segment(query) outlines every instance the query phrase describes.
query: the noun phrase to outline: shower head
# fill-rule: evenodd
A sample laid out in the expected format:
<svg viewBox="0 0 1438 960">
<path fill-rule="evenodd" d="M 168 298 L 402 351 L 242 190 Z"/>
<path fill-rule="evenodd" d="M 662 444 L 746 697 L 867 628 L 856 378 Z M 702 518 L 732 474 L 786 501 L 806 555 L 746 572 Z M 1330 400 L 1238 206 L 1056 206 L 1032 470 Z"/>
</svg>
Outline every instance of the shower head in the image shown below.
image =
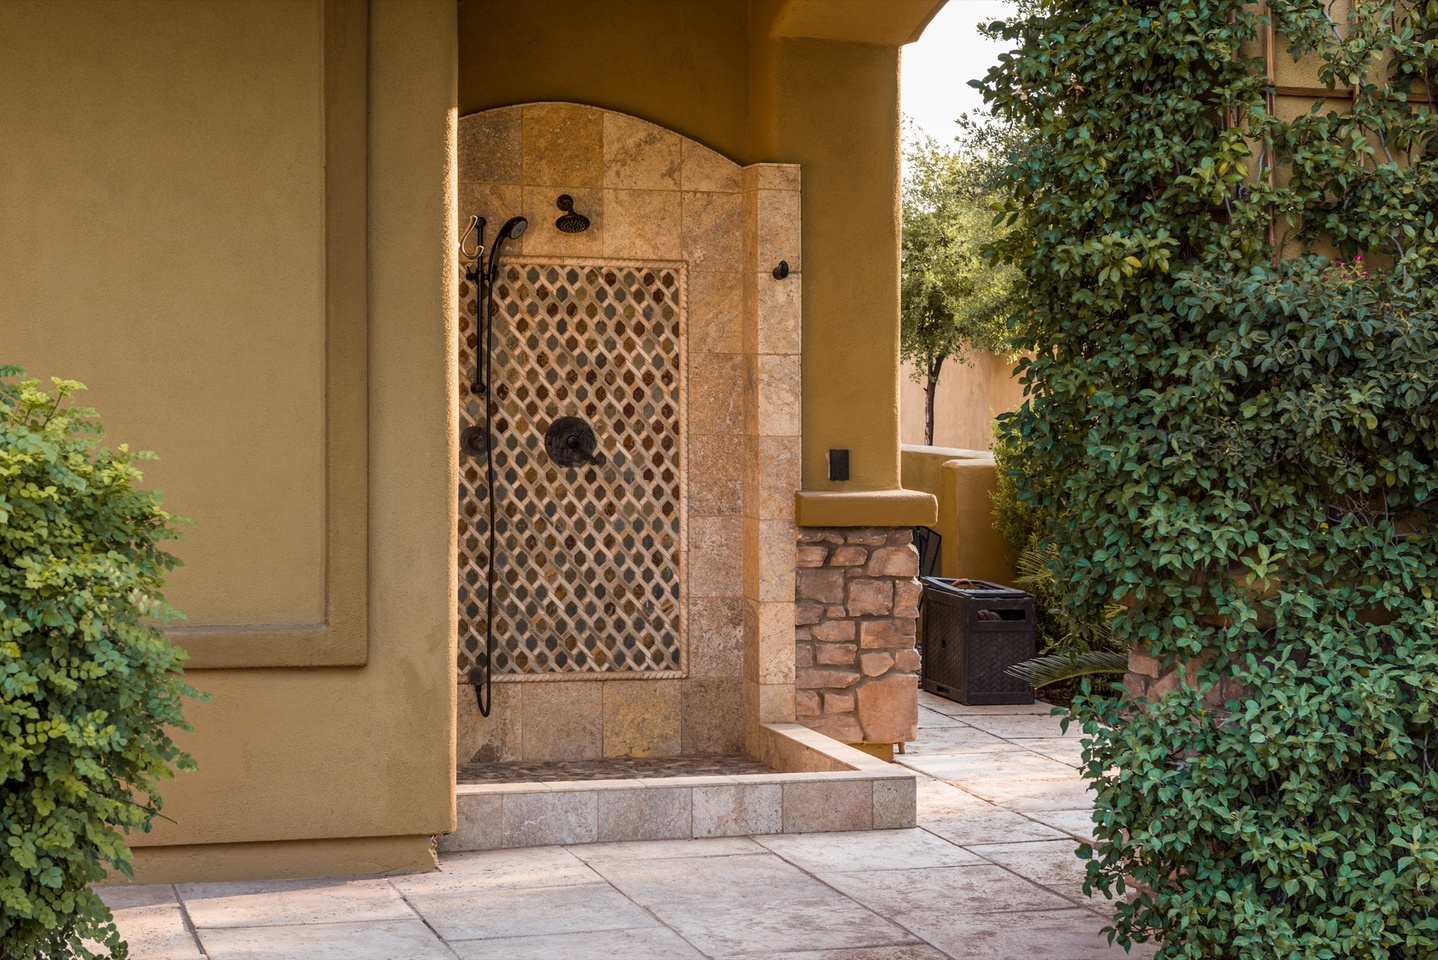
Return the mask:
<svg viewBox="0 0 1438 960">
<path fill-rule="evenodd" d="M 566 194 L 557 197 L 557 208 L 565 212 L 555 222 L 556 228 L 562 232 L 571 234 L 583 232 L 589 228 L 590 224 L 589 218 L 575 212 L 572 196 Z"/>
<path fill-rule="evenodd" d="M 489 284 L 493 284 L 498 274 L 499 262 L 499 255 L 504 241 L 522 236 L 528 225 L 527 219 L 522 216 L 516 216 L 507 220 L 499 230 L 492 246 L 485 275 Z"/>
<path fill-rule="evenodd" d="M 514 239 L 520 237 L 528 227 L 528 220 L 522 216 L 515 216 L 506 221 L 497 235 L 496 242 L 508 239 Z"/>
</svg>

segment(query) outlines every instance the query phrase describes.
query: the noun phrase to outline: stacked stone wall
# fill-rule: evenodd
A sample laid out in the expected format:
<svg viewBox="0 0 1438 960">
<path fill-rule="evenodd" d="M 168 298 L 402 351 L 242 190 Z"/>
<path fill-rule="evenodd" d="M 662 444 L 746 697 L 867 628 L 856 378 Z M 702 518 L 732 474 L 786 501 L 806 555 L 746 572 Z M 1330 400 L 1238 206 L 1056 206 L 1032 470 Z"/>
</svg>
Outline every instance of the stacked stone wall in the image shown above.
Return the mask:
<svg viewBox="0 0 1438 960">
<path fill-rule="evenodd" d="M 1187 661 L 1184 665 L 1184 676 L 1180 676 L 1177 664 L 1165 667 L 1163 663 L 1144 650 L 1136 648 L 1129 652 L 1129 669 L 1124 681 L 1130 697 L 1140 700 L 1156 699 L 1188 682 L 1202 663 L 1202 658 Z M 1232 679 L 1226 678 L 1205 692 L 1203 700 L 1210 710 L 1221 710 L 1226 700 L 1244 697 L 1244 687 Z"/>
<path fill-rule="evenodd" d="M 913 740 L 917 731 L 917 690 L 920 661 L 915 642 L 920 587 L 917 581 L 918 559 L 910 528 L 802 528 L 798 530 L 796 593 L 796 713 L 798 721 L 844 743 L 894 743 Z"/>
</svg>

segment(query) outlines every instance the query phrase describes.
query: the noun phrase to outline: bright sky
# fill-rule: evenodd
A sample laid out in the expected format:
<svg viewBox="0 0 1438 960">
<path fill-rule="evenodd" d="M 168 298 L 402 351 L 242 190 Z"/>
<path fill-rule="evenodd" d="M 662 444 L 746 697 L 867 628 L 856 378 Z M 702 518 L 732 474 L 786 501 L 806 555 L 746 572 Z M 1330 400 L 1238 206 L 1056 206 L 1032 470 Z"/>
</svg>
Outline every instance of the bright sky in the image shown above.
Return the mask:
<svg viewBox="0 0 1438 960">
<path fill-rule="evenodd" d="M 979 92 L 967 85 L 969 80 L 981 78 L 996 61 L 1003 47 L 977 34 L 978 24 L 1006 18 L 1012 12 L 1012 4 L 1004 0 L 950 0 L 927 26 L 919 41 L 902 48 L 901 108 L 921 129 L 942 142 L 951 141 L 956 131 L 953 121 L 962 113 L 980 110 L 983 104 Z"/>
</svg>

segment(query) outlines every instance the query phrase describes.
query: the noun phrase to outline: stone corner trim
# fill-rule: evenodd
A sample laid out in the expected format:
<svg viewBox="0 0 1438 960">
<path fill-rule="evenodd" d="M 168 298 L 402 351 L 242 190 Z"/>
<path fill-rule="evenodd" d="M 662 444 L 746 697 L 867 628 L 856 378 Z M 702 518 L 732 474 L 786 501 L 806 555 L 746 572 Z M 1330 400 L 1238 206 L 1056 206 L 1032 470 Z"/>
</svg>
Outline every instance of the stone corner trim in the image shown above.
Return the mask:
<svg viewBox="0 0 1438 960">
<path fill-rule="evenodd" d="M 796 713 L 798 722 L 843 743 L 894 743 L 913 740 L 917 733 L 917 693 L 920 659 L 914 643 L 921 587 L 917 581 L 918 559 L 910 528 L 836 528 L 806 527 L 797 530 L 796 621 Z"/>
</svg>

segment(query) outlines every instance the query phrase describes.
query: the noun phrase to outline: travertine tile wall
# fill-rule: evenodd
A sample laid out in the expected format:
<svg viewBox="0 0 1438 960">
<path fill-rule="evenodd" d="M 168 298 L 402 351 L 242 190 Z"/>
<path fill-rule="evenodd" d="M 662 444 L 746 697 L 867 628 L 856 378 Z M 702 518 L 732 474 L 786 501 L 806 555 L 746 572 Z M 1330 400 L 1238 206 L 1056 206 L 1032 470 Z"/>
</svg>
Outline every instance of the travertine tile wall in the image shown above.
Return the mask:
<svg viewBox="0 0 1438 960">
<path fill-rule="evenodd" d="M 744 562 L 744 649 L 745 707 L 748 751 L 759 754 L 759 723 L 794 721 L 794 601 L 795 561 L 794 492 L 800 487 L 801 383 L 800 365 L 801 325 L 800 176 L 796 165 L 760 164 L 744 168 L 744 385 L 745 391 Z M 780 280 L 774 273 L 781 261 L 787 264 L 788 276 Z"/>
<path fill-rule="evenodd" d="M 506 248 L 506 259 L 590 263 L 643 260 L 683 264 L 686 279 L 687 379 L 681 430 L 688 477 L 683 494 L 687 540 L 681 550 L 685 656 L 683 673 L 656 679 L 612 679 L 599 672 L 580 678 L 496 682 L 493 715 L 480 718 L 472 689 L 459 680 L 458 759 L 561 759 L 740 752 L 746 723 L 793 718 L 793 494 L 798 488 L 799 185 L 797 167 L 772 165 L 743 169 L 708 148 L 636 118 L 580 105 L 542 103 L 498 109 L 461 118 L 459 126 L 459 209 L 461 226 L 474 214 L 488 218 L 491 228 L 521 213 L 531 221 L 527 233 Z M 593 226 L 579 235 L 558 232 L 556 198 L 567 193 Z M 781 258 L 796 272 L 786 281 L 775 281 L 770 271 Z"/>
</svg>

